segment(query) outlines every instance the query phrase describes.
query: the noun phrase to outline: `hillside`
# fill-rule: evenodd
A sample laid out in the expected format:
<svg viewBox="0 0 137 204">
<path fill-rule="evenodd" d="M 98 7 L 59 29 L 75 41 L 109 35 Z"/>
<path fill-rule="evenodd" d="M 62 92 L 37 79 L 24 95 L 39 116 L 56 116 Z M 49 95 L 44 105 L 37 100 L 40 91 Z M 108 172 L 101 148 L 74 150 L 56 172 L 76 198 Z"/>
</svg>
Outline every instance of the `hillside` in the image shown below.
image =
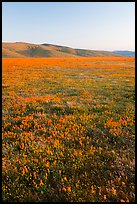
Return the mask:
<svg viewBox="0 0 137 204">
<path fill-rule="evenodd" d="M 12 43 L 4 43 L 6 42 L 2 43 L 2 58 L 17 58 L 36 57 L 75 57 L 79 56 L 83 57 L 100 56 L 119 56 L 118 54 L 106 51 L 100 51 L 81 49 L 74 49 L 69 47 L 56 45 L 50 44 L 39 44 L 41 45 L 36 44 L 20 42 Z"/>
</svg>

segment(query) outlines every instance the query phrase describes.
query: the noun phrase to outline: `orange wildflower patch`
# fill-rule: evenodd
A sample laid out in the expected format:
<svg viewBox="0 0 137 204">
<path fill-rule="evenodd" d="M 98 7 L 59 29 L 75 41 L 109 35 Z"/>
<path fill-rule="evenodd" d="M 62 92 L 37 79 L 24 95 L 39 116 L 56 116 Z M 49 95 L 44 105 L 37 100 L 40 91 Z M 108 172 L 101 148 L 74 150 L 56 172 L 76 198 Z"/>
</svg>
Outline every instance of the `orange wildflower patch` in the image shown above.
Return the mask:
<svg viewBox="0 0 137 204">
<path fill-rule="evenodd" d="M 63 202 L 135 202 L 135 156 L 134 152 L 135 148 L 135 59 L 132 57 L 76 57 L 74 58 L 18 58 L 2 59 L 2 195 L 3 201 L 15 202 L 13 201 L 24 202 L 28 201 L 37 202 L 44 201 Z"/>
</svg>

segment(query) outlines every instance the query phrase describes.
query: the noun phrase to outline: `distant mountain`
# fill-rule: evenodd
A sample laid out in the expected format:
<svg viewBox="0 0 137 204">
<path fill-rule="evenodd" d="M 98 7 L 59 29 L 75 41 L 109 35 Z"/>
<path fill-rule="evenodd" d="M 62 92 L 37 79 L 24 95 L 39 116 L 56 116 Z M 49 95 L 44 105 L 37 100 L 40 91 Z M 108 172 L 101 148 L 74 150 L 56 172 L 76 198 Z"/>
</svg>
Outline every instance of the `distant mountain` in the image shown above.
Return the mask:
<svg viewBox="0 0 137 204">
<path fill-rule="evenodd" d="M 133 51 L 113 51 L 112 53 L 121 55 L 126 56 L 130 56 L 134 57 L 135 56 L 135 52 Z"/>
<path fill-rule="evenodd" d="M 2 58 L 15 58 L 38 57 L 76 57 L 80 56 L 82 57 L 101 56 L 122 56 L 117 53 L 106 51 L 87 50 L 85 49 L 74 49 L 69 47 L 57 45 L 50 44 L 44 43 L 46 44 L 36 44 L 21 42 L 12 43 L 8 43 L 4 42 L 3 44 L 2 42 Z"/>
</svg>

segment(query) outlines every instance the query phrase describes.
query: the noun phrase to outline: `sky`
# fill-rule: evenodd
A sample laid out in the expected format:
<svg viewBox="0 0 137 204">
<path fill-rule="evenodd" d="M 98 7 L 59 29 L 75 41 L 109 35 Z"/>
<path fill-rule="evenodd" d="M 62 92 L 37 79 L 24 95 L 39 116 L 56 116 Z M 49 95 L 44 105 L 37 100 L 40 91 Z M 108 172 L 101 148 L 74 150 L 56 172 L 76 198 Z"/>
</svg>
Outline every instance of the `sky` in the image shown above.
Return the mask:
<svg viewBox="0 0 137 204">
<path fill-rule="evenodd" d="M 26 42 L 40 44 L 45 43 L 49 43 L 53 44 L 66 46 L 74 48 L 90 49 L 95 50 L 106 50 L 110 51 L 117 50 L 126 50 L 135 51 L 135 2 L 2 2 L 2 42 Z"/>
</svg>

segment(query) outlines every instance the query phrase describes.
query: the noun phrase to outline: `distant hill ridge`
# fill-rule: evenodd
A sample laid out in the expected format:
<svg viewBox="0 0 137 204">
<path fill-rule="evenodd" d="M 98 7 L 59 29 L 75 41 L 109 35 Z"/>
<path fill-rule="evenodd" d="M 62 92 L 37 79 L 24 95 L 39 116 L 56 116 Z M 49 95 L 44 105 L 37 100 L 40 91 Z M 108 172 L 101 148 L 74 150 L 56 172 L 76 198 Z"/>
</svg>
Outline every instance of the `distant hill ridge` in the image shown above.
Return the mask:
<svg viewBox="0 0 137 204">
<path fill-rule="evenodd" d="M 102 56 L 122 56 L 120 55 L 122 54 L 113 52 L 105 51 L 101 51 L 82 49 L 75 49 L 70 47 L 57 45 L 44 43 L 45 44 L 34 44 L 30 43 L 20 42 L 11 43 L 3 42 L 2 45 L 2 58 L 19 58 L 34 57 L 32 58 L 39 57 L 78 57 L 79 56 L 83 57 Z"/>
<path fill-rule="evenodd" d="M 113 51 L 113 53 L 118 54 L 125 56 L 130 56 L 135 57 L 135 52 L 133 51 Z"/>
</svg>

